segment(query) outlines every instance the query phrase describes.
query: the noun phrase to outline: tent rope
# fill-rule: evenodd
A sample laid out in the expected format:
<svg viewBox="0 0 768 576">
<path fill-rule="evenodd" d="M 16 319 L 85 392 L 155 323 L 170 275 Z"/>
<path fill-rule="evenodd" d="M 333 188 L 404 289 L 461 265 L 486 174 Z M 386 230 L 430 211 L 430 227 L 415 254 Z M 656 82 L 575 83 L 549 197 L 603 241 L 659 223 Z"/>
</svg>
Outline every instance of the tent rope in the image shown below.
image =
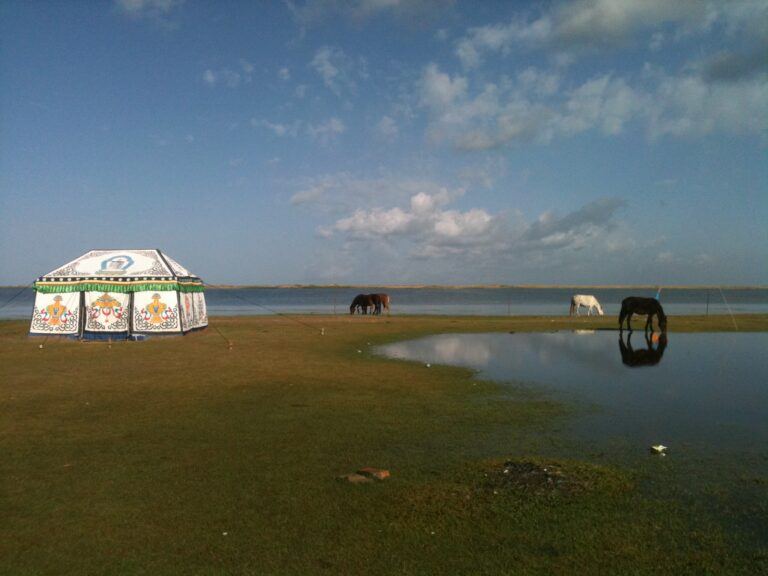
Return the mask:
<svg viewBox="0 0 768 576">
<path fill-rule="evenodd" d="M 20 295 L 29 288 L 34 285 L 35 281 L 32 281 L 32 282 L 21 288 L 22 289 L 15 294 L 11 298 L 1 305 L 0 304 L 0 309 L 2 309 L 13 301 Z"/>
<path fill-rule="evenodd" d="M 246 303 L 257 307 L 267 311 L 271 314 L 285 318 L 303 326 L 313 331 L 317 331 L 317 327 L 311 324 L 302 321 L 288 314 L 285 314 L 253 301 L 248 300 L 238 294 L 234 291 L 230 290 L 231 295 L 232 295 Z M 227 288 L 210 284 L 203 282 L 205 286 L 215 289 L 227 290 Z M 325 334 L 324 327 L 319 330 L 321 335 Z"/>
<path fill-rule="evenodd" d="M 728 303 L 723 292 L 722 288 L 718 286 L 718 289 L 725 304 L 727 308 L 732 321 L 734 326 L 737 331 L 739 330 L 736 320 Z"/>
</svg>

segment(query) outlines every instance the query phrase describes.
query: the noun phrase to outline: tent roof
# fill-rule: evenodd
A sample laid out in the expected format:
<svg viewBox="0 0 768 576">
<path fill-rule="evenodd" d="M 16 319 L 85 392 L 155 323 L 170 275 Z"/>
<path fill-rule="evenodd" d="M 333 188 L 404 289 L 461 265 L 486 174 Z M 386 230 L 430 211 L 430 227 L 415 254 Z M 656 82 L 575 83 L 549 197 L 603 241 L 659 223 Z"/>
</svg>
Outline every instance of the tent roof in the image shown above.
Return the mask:
<svg viewBox="0 0 768 576">
<path fill-rule="evenodd" d="M 165 255 L 159 249 L 118 249 L 116 250 L 92 250 L 59 268 L 39 278 L 40 281 L 69 279 L 74 280 L 92 279 L 117 281 L 131 279 L 199 279 L 171 258 Z"/>
</svg>

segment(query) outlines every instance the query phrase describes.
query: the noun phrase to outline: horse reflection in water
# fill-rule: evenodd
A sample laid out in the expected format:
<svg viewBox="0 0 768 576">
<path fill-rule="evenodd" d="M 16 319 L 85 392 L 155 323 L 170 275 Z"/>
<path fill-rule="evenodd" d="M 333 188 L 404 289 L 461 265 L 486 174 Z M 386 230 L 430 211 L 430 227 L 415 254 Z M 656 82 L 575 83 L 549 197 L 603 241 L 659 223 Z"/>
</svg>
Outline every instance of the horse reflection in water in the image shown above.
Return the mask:
<svg viewBox="0 0 768 576">
<path fill-rule="evenodd" d="M 645 333 L 644 337 L 647 348 L 633 349 L 631 342 L 632 332 L 627 335 L 626 343 L 624 342 L 623 333 L 620 333 L 619 342 L 619 346 L 623 364 L 632 367 L 653 366 L 658 364 L 661 360 L 668 343 L 666 331 L 659 334 L 652 333 L 652 334 Z"/>
</svg>

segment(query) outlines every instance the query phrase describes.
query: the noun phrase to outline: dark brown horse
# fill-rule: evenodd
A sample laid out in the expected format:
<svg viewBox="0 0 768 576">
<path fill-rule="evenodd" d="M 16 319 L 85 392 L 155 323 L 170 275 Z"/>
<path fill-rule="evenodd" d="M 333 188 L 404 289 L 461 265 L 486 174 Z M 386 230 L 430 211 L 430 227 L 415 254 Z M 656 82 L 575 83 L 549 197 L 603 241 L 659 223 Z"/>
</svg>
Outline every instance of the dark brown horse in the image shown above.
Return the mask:
<svg viewBox="0 0 768 576">
<path fill-rule="evenodd" d="M 374 314 L 379 315 L 381 314 L 382 308 L 386 310 L 389 315 L 390 307 L 390 297 L 386 294 L 381 293 L 377 294 L 371 294 L 369 295 L 372 300 L 374 304 Z"/>
<path fill-rule="evenodd" d="M 624 321 L 626 318 L 627 328 L 631 333 L 632 330 L 630 322 L 632 314 L 647 315 L 647 321 L 645 327 L 646 333 L 650 328 L 653 332 L 653 316 L 657 316 L 659 328 L 666 333 L 667 319 L 660 302 L 654 298 L 634 297 L 627 297 L 622 302 L 619 318 L 620 332 L 623 328 Z"/>
<path fill-rule="evenodd" d="M 368 308 L 372 309 L 372 313 L 374 313 L 375 307 L 375 303 L 373 298 L 369 295 L 362 294 L 358 294 L 353 300 L 350 306 L 350 314 L 354 314 L 358 309 L 361 314 L 368 314 Z"/>
<path fill-rule="evenodd" d="M 653 342 L 653 337 L 645 333 L 646 348 L 634 349 L 631 344 L 631 332 L 627 336 L 626 344 L 622 336 L 620 333 L 619 344 L 623 364 L 631 367 L 652 366 L 658 364 L 661 360 L 668 343 L 666 332 L 662 332 L 658 337 L 658 342 L 655 348 Z"/>
</svg>

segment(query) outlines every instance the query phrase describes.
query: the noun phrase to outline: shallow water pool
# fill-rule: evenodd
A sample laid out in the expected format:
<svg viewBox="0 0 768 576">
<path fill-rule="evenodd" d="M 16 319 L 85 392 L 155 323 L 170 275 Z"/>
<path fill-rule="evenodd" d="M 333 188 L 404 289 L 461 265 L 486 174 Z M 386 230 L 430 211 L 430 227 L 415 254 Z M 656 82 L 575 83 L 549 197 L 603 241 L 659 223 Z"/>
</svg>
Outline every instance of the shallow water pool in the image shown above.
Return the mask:
<svg viewBox="0 0 768 576">
<path fill-rule="evenodd" d="M 600 450 L 618 446 L 645 456 L 651 444 L 669 445 L 669 455 L 696 455 L 707 460 L 746 456 L 765 472 L 768 464 L 768 333 L 673 333 L 661 338 L 657 334 L 647 340 L 641 332 L 619 334 L 614 331 L 569 331 L 550 333 L 509 333 L 440 335 L 382 346 L 376 352 L 392 358 L 466 367 L 478 370 L 478 377 L 532 388 L 559 399 L 574 402 L 582 408 L 564 425 L 570 437 L 577 438 L 580 445 Z"/>
</svg>

